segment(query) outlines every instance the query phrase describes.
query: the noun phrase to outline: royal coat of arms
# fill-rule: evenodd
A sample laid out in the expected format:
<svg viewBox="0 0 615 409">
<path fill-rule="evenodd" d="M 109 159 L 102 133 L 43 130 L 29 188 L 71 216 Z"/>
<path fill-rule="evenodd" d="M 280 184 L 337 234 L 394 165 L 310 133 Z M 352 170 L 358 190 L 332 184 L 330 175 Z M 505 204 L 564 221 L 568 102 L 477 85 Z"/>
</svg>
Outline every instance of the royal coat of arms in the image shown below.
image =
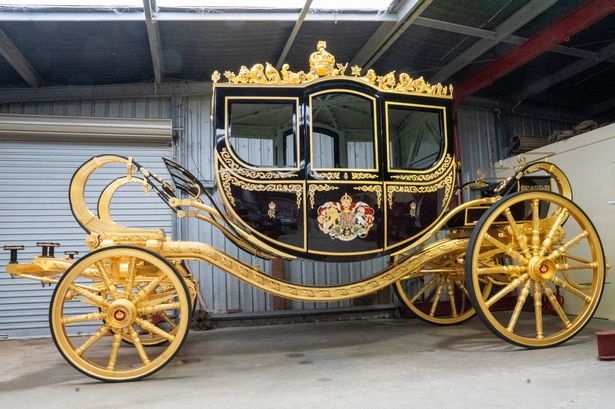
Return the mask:
<svg viewBox="0 0 615 409">
<path fill-rule="evenodd" d="M 373 225 L 374 219 L 374 211 L 370 206 L 363 202 L 359 202 L 353 203 L 352 199 L 348 194 L 344 194 L 339 202 L 328 202 L 319 207 L 317 211 L 318 216 L 317 218 L 320 230 L 332 239 L 338 239 L 344 241 L 353 241 L 356 237 L 365 238 Z"/>
</svg>

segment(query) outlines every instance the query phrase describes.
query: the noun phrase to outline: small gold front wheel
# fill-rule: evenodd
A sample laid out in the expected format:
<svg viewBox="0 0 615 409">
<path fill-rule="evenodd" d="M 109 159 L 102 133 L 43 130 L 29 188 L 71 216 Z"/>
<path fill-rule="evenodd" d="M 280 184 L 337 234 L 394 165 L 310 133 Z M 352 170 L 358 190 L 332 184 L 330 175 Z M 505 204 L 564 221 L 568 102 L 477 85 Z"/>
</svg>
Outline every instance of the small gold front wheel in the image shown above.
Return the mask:
<svg viewBox="0 0 615 409">
<path fill-rule="evenodd" d="M 570 200 L 558 194 L 546 192 L 520 192 L 505 197 L 495 204 L 481 217 L 470 239 L 466 260 L 466 281 L 472 302 L 484 324 L 495 334 L 508 342 L 528 348 L 538 348 L 555 346 L 569 340 L 582 330 L 592 317 L 599 303 L 604 286 L 606 265 L 602 246 L 596 230 L 585 213 Z M 478 286 L 483 279 L 491 280 L 497 286 L 490 295 L 484 296 Z"/>
<path fill-rule="evenodd" d="M 182 277 L 170 263 L 155 253 L 140 248 L 128 246 L 114 246 L 94 251 L 73 264 L 60 280 L 53 294 L 50 310 L 50 326 L 53 339 L 59 351 L 71 365 L 86 375 L 100 380 L 114 382 L 136 380 L 153 374 L 169 362 L 178 351 L 187 336 L 191 311 L 189 292 Z M 149 339 L 163 339 L 168 342 L 144 349 Z M 159 319 L 163 314 L 170 319 L 167 327 Z M 130 345 L 122 344 L 123 339 L 130 340 Z"/>
<path fill-rule="evenodd" d="M 432 244 L 427 248 L 441 248 L 437 255 L 428 260 L 415 271 L 395 283 L 395 290 L 399 299 L 407 310 L 420 319 L 427 322 L 438 325 L 455 325 L 466 321 L 475 315 L 475 311 L 472 307 L 465 284 L 464 267 L 465 253 L 468 239 L 453 241 L 445 240 Z M 483 289 L 487 294 L 491 288 L 491 283 L 485 281 Z"/>
</svg>

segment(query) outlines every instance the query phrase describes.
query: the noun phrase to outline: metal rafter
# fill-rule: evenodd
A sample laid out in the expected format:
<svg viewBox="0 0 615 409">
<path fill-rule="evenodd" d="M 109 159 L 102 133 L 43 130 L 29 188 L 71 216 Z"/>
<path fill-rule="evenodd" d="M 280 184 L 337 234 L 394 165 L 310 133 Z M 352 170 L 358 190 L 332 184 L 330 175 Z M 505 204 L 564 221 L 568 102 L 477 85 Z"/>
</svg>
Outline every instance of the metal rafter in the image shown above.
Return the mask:
<svg viewBox="0 0 615 409">
<path fill-rule="evenodd" d="M 42 85 L 42 79 L 28 61 L 14 44 L 4 31 L 0 28 L 0 53 L 24 80 L 29 86 L 35 88 Z"/>
<path fill-rule="evenodd" d="M 386 22 L 382 24 L 365 44 L 357 53 L 350 63 L 351 66 L 357 65 L 363 67 L 364 70 L 369 69 L 384 53 L 405 31 L 426 8 L 431 4 L 433 0 L 402 0 L 397 9 L 397 18 L 395 22 Z"/>
<path fill-rule="evenodd" d="M 559 83 L 597 65 L 611 57 L 615 56 L 615 41 L 609 45 L 601 49 L 598 53 L 599 58 L 595 60 L 584 59 L 564 67 L 545 77 L 540 78 L 526 86 L 523 90 L 516 94 L 511 98 L 515 101 L 523 101 L 546 90 Z"/>
<path fill-rule="evenodd" d="M 486 52 L 495 46 L 501 41 L 512 34 L 533 19 L 557 2 L 557 0 L 532 0 L 499 25 L 495 30 L 495 39 L 481 39 L 454 59 L 434 75 L 431 79 L 434 82 L 443 82 Z"/>
<path fill-rule="evenodd" d="M 288 54 L 300 29 L 301 26 L 312 4 L 313 0 L 306 0 L 306 1 L 296 22 L 288 38 L 281 54 L 280 55 L 276 64 L 276 67 L 279 71 Z"/>
<path fill-rule="evenodd" d="M 487 86 L 542 54 L 550 50 L 560 43 L 580 32 L 607 16 L 615 12 L 615 2 L 611 0 L 593 0 L 581 6 L 565 17 L 549 26 L 525 43 L 517 47 L 508 54 L 491 63 L 459 85 L 456 89 L 458 99 L 471 94 Z"/>
<path fill-rule="evenodd" d="M 491 40 L 495 40 L 497 33 L 493 31 L 437 20 L 419 16 L 414 23 L 415 25 L 439 30 Z M 591 51 L 562 45 L 558 45 L 551 50 L 551 52 L 587 59 L 598 60 L 600 57 L 598 53 Z M 511 35 L 501 40 L 501 42 L 513 45 L 519 45 L 527 41 L 527 38 L 515 35 Z M 615 62 L 615 58 L 612 57 L 605 61 Z"/>
<path fill-rule="evenodd" d="M 156 20 L 154 17 L 156 6 L 155 0 L 143 0 L 143 5 L 144 13 L 148 36 L 149 44 L 156 84 L 161 84 L 163 79 L 162 57 L 160 37 L 159 28 Z"/>
</svg>

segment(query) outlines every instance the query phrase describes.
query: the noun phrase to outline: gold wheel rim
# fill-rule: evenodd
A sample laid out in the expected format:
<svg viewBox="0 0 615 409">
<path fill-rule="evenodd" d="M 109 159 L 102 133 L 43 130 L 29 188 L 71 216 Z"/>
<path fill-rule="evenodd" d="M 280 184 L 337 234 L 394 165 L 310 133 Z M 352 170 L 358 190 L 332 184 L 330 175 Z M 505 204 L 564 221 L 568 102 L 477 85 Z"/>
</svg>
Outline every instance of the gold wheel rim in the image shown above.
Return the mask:
<svg viewBox="0 0 615 409">
<path fill-rule="evenodd" d="M 499 336 L 521 346 L 532 347 L 548 347 L 564 342 L 578 333 L 591 318 L 598 305 L 604 284 L 605 262 L 599 237 L 588 217 L 573 203 L 560 195 L 544 192 L 531 192 L 513 196 L 496 204 L 497 208 L 485 220 L 477 234 L 472 257 L 472 288 L 476 288 L 479 277 L 496 273 L 508 277 L 507 284 L 488 298 L 474 292 L 475 306 L 480 309 L 481 316 Z M 576 260 L 582 260 L 587 263 L 570 264 L 574 269 L 586 271 L 585 276 L 591 275 L 590 285 L 581 286 L 572 280 L 570 270 L 561 268 L 568 265 L 569 253 L 577 247 L 589 254 L 584 257 L 570 256 Z M 476 262 L 482 250 L 495 247 L 500 248 L 512 262 L 508 265 L 487 265 Z M 516 293 L 516 303 L 508 320 L 498 319 L 490 309 L 504 297 Z M 522 335 L 517 331 L 526 303 L 534 317 L 534 336 Z M 560 289 L 581 307 L 575 315 L 565 312 L 556 296 Z M 526 220 L 516 220 L 509 210 L 517 204 L 517 209 L 523 202 L 527 203 L 529 216 Z M 544 327 L 544 307 L 547 303 L 552 310 L 553 318 L 548 329 Z M 548 204 L 548 211 L 554 210 L 546 217 L 540 218 L 540 204 Z M 493 224 L 497 220 L 507 220 L 507 225 Z M 566 235 L 566 230 L 572 230 L 572 235 Z"/>
<path fill-rule="evenodd" d="M 465 255 L 467 240 L 458 247 L 442 253 L 428 261 L 408 278 L 395 282 L 397 293 L 404 305 L 408 307 L 413 314 L 426 321 L 440 325 L 456 325 L 469 319 L 476 313 L 470 301 L 465 283 L 463 262 L 459 262 Z M 408 290 L 404 287 L 411 280 L 420 278 L 424 280 L 414 294 L 408 294 Z M 419 299 L 427 300 L 428 311 L 422 309 L 416 305 Z M 442 302 L 448 302 L 447 313 L 442 313 Z M 429 246 L 437 247 L 439 243 L 435 243 Z M 427 275 L 432 277 L 426 281 Z M 424 267 L 432 267 L 427 269 Z"/>
<path fill-rule="evenodd" d="M 177 352 L 187 333 L 190 313 L 188 296 L 181 278 L 161 257 L 137 248 L 117 247 L 95 252 L 78 261 L 64 276 L 55 290 L 51 310 L 51 331 L 57 346 L 67 361 L 82 372 L 97 379 L 119 381 L 138 379 L 151 374 L 166 364 Z M 179 319 L 173 330 L 164 331 L 148 320 L 147 315 L 157 311 L 179 310 Z M 144 350 L 140 335 L 136 329 L 137 325 L 164 336 L 168 342 L 165 346 L 157 347 L 158 351 Z M 98 312 L 71 314 L 75 303 L 89 305 Z M 74 332 L 74 325 L 90 325 L 94 334 L 84 336 Z M 121 347 L 121 340 L 128 336 L 133 345 Z M 152 297 L 151 293 L 156 293 L 159 297 Z"/>
</svg>

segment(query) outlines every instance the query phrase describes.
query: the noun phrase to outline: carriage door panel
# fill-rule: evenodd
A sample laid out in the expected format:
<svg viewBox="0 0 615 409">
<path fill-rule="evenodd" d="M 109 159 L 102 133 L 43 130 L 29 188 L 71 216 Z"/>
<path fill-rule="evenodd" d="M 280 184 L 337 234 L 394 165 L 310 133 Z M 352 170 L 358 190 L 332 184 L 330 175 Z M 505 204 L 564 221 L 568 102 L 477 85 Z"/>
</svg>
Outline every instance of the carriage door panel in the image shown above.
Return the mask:
<svg viewBox="0 0 615 409">
<path fill-rule="evenodd" d="M 446 121 L 445 108 L 440 106 L 429 106 L 405 103 L 385 102 L 387 145 L 387 180 L 385 187 L 387 198 L 386 221 L 387 229 L 387 248 L 393 248 L 409 242 L 425 232 L 443 213 L 451 197 L 454 183 L 454 162 L 451 155 L 447 154 Z"/>
<path fill-rule="evenodd" d="M 310 252 L 326 256 L 345 255 L 360 255 L 380 252 L 383 247 L 383 219 L 382 182 L 378 158 L 376 100 L 372 96 L 349 90 L 328 90 L 309 95 L 310 122 L 308 128 L 308 170 L 307 174 L 308 248 Z"/>
<path fill-rule="evenodd" d="M 279 246 L 300 251 L 305 251 L 304 208 L 304 181 L 300 175 L 298 126 L 299 101 L 294 97 L 226 97 L 226 118 L 225 147 L 220 150 L 219 173 L 223 196 L 229 209 L 236 220 L 245 226 L 254 234 Z"/>
</svg>

